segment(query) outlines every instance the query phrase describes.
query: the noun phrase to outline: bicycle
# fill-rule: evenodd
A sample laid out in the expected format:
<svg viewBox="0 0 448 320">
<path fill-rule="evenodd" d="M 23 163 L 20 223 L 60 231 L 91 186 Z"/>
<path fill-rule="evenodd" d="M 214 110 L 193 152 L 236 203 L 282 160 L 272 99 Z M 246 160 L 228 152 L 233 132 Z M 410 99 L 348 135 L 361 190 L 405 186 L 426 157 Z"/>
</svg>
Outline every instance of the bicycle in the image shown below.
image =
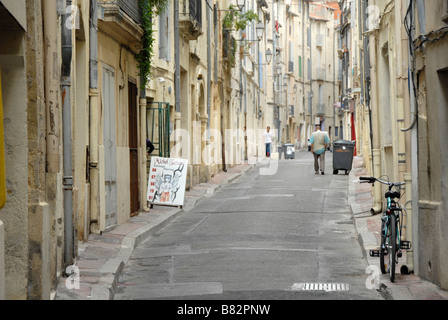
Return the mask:
<svg viewBox="0 0 448 320">
<path fill-rule="evenodd" d="M 409 241 L 402 240 L 402 224 L 403 210 L 406 214 L 406 210 L 399 200 L 401 197 L 401 187 L 406 183 L 400 182 L 391 182 L 371 177 L 360 177 L 359 180 L 363 183 L 372 183 L 379 182 L 388 186 L 389 187 L 385 194 L 385 198 L 387 199 L 387 205 L 382 217 L 381 232 L 381 242 L 379 250 L 370 250 L 369 254 L 373 257 L 380 257 L 380 269 L 383 274 L 389 273 L 390 282 L 395 282 L 395 268 L 398 263 L 398 258 L 402 258 L 402 250 L 407 250 L 411 249 L 411 242 Z M 395 188 L 395 191 L 391 190 Z"/>
</svg>

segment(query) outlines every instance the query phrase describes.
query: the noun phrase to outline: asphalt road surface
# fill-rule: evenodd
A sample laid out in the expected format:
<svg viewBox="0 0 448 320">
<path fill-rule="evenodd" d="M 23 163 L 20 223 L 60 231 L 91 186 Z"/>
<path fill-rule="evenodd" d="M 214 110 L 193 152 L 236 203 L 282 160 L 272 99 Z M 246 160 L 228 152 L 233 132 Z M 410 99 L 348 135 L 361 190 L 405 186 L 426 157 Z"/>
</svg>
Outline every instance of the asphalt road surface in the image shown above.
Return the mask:
<svg viewBox="0 0 448 320">
<path fill-rule="evenodd" d="M 138 246 L 121 274 L 115 300 L 300 300 L 304 299 L 335 300 L 344 299 L 365 300 L 382 299 L 377 291 L 368 288 L 367 261 L 363 258 L 347 199 L 349 176 L 341 172 L 337 176 L 332 173 L 332 154 L 327 152 L 326 175 L 314 175 L 312 154 L 298 151 L 294 160 L 279 160 L 277 172 L 271 175 L 260 175 L 260 170 L 268 167 L 261 163 L 230 185 L 224 187 L 214 195 L 201 201 L 191 210 L 182 214 L 154 236 Z"/>
</svg>

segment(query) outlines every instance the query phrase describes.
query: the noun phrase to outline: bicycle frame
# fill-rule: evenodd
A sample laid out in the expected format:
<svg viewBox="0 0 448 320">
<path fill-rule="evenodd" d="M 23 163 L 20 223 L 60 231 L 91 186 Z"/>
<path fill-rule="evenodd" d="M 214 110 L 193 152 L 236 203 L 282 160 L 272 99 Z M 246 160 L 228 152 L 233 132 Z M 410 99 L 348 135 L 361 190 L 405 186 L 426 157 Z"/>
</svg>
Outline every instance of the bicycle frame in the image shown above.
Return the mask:
<svg viewBox="0 0 448 320">
<path fill-rule="evenodd" d="M 410 249 L 410 241 L 402 241 L 402 227 L 403 211 L 406 212 L 405 207 L 398 201 L 401 197 L 401 191 L 400 187 L 405 183 L 395 183 L 371 177 L 359 177 L 361 182 L 371 183 L 378 182 L 388 185 L 388 190 L 385 195 L 387 202 L 386 208 L 381 219 L 382 219 L 381 240 L 381 246 L 379 250 L 370 250 L 370 256 L 379 256 L 382 274 L 389 272 L 391 282 L 394 282 L 395 278 L 395 267 L 398 262 L 398 258 L 402 258 L 402 253 L 401 249 Z M 385 261 L 385 257 L 389 255 L 389 266 Z M 391 226 L 395 226 L 395 230 L 390 230 Z M 391 191 L 395 187 L 398 191 Z M 395 199 L 399 199 L 396 202 Z"/>
<path fill-rule="evenodd" d="M 386 228 L 387 226 L 388 228 L 390 224 L 389 219 L 392 217 L 394 217 L 396 224 L 396 233 L 398 241 L 397 242 L 397 243 L 400 249 L 401 245 L 402 225 L 402 223 L 401 225 L 402 217 L 402 206 L 398 207 L 401 203 L 394 201 L 391 197 L 387 197 L 387 206 L 384 214 L 387 218 Z"/>
</svg>

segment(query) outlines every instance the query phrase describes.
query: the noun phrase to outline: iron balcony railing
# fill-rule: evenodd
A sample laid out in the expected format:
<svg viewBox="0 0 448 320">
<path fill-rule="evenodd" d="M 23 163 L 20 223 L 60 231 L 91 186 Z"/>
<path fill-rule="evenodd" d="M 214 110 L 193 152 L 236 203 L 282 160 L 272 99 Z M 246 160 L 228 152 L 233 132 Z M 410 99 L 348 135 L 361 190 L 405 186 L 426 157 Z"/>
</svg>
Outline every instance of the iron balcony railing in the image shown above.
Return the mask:
<svg viewBox="0 0 448 320">
<path fill-rule="evenodd" d="M 142 23 L 141 15 L 141 11 L 139 5 L 139 0 L 99 0 L 98 4 L 104 7 L 118 7 L 122 12 L 126 14 L 133 20 L 138 24 Z"/>
<path fill-rule="evenodd" d="M 186 15 L 192 20 L 196 22 L 198 27 L 202 29 L 202 1 L 200 0 L 180 0 L 181 16 L 182 18 L 182 15 Z"/>
</svg>

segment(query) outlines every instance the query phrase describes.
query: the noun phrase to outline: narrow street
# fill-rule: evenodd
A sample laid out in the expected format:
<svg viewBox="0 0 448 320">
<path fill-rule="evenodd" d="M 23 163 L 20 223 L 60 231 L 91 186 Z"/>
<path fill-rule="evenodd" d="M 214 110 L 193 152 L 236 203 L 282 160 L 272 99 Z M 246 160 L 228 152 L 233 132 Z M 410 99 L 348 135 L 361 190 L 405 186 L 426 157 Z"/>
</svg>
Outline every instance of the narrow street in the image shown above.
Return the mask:
<svg viewBox="0 0 448 320">
<path fill-rule="evenodd" d="M 327 152 L 326 175 L 314 175 L 313 158 L 309 152 L 297 152 L 295 160 L 280 160 L 277 173 L 273 175 L 260 175 L 261 164 L 214 195 L 199 202 L 197 206 L 181 215 L 163 229 L 136 248 L 124 269 L 119 280 L 115 300 L 158 299 L 184 299 L 201 300 L 224 299 L 228 300 L 247 299 L 368 299 L 381 299 L 379 292 L 366 288 L 366 275 L 367 261 L 363 258 L 347 200 L 348 176 L 341 172 L 337 175 L 332 175 L 332 154 Z"/>
</svg>

